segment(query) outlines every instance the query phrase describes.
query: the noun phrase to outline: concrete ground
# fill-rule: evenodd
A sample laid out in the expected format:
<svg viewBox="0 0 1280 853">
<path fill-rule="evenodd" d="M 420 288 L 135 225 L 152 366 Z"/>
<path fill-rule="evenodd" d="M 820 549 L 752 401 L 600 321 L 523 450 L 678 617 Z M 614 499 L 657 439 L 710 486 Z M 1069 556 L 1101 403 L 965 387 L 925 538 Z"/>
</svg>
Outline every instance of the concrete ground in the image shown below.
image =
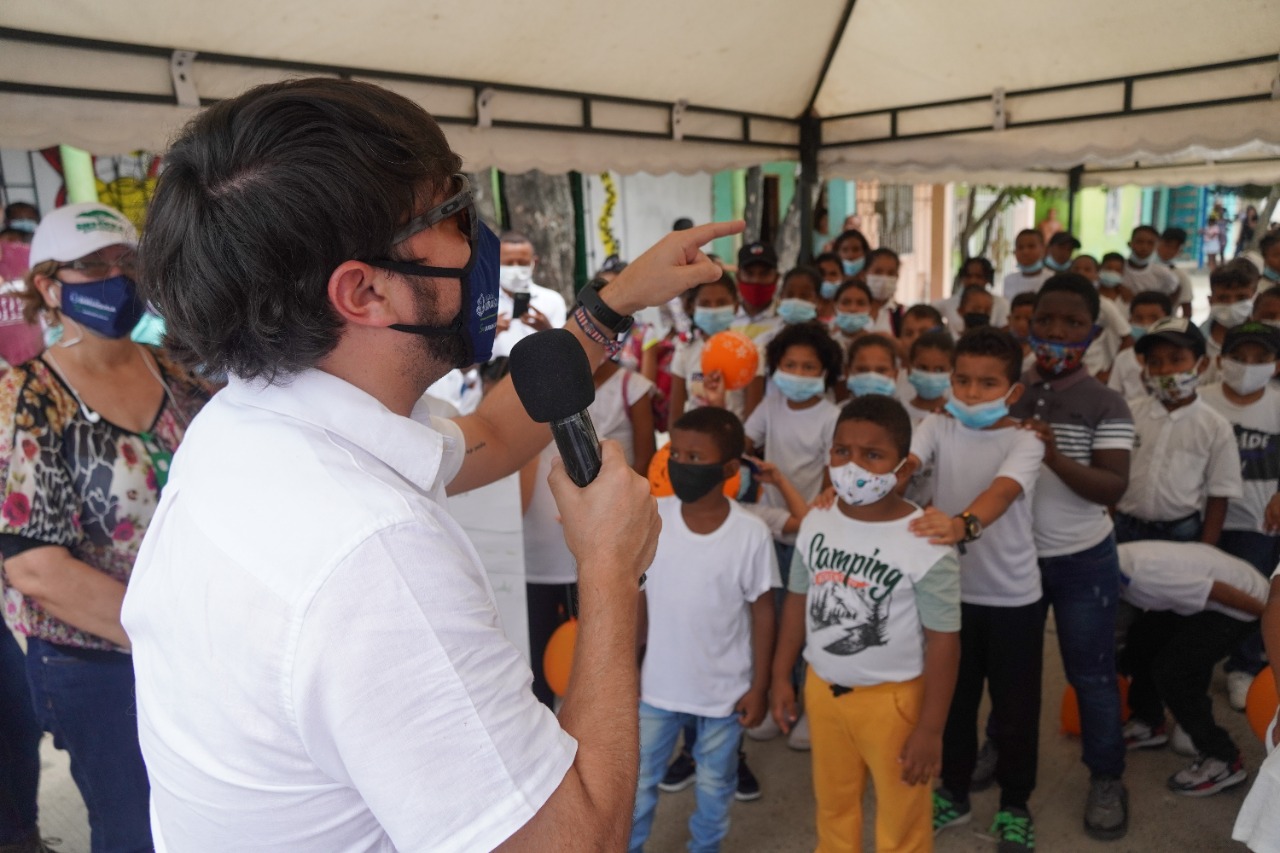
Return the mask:
<svg viewBox="0 0 1280 853">
<path fill-rule="evenodd" d="M 1040 748 L 1039 783 L 1030 804 L 1035 819 L 1039 850 L 1107 853 L 1246 850 L 1229 838 L 1248 783 L 1207 799 L 1190 799 L 1169 793 L 1164 781 L 1189 761 L 1167 750 L 1131 753 L 1126 780 L 1130 792 L 1131 826 L 1127 838 L 1113 843 L 1096 843 L 1083 834 L 1080 822 L 1089 774 L 1079 761 L 1079 741 L 1059 735 L 1060 702 L 1065 683 L 1052 621 L 1047 628 Z M 752 853 L 798 853 L 815 849 L 814 806 L 808 754 L 789 750 L 783 737 L 767 743 L 747 742 L 750 765 L 761 780 L 764 797 L 753 803 L 735 803 L 724 850 Z M 87 818 L 81 798 L 69 774 L 66 754 L 54 749 L 46 736 L 40 801 L 42 830 L 46 836 L 62 839 L 57 848 L 65 853 L 89 853 Z M 662 796 L 649 849 L 653 853 L 673 853 L 684 849 L 687 821 L 694 807 L 693 789 Z M 973 796 L 973 823 L 950 830 L 938 838 L 937 849 L 948 853 L 995 850 L 986 832 L 999 801 L 995 789 Z M 1244 715 L 1230 710 L 1225 700 L 1225 678 L 1219 673 L 1212 688 L 1217 719 L 1227 728 L 1243 750 L 1247 769 L 1255 772 L 1263 758 L 1262 745 L 1248 728 Z M 873 849 L 872 820 L 866 826 L 865 850 Z M 866 807 L 869 815 L 873 807 L 869 796 Z"/>
</svg>

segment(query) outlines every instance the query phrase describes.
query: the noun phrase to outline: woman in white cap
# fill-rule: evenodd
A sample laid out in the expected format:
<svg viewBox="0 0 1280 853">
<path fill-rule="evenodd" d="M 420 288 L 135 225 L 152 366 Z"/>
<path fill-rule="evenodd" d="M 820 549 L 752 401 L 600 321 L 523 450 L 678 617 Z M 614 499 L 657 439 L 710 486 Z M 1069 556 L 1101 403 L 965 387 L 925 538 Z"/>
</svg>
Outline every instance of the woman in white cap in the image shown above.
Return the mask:
<svg viewBox="0 0 1280 853">
<path fill-rule="evenodd" d="M 0 551 L 3 555 L 4 607 L 7 622 L 28 639 L 27 673 L 39 722 L 71 756 L 71 772 L 88 807 L 93 853 L 149 851 L 148 781 L 139 746 L 129 640 L 120 624 L 121 604 L 137 552 L 166 480 L 170 462 L 190 420 L 208 398 L 208 388 L 182 374 L 159 353 L 131 341 L 129 335 L 145 310 L 134 283 L 136 230 L 120 212 L 95 202 L 64 206 L 45 217 L 34 235 L 24 297 L 28 321 L 41 315 L 64 328 L 61 340 L 42 354 L 0 376 Z"/>
</svg>

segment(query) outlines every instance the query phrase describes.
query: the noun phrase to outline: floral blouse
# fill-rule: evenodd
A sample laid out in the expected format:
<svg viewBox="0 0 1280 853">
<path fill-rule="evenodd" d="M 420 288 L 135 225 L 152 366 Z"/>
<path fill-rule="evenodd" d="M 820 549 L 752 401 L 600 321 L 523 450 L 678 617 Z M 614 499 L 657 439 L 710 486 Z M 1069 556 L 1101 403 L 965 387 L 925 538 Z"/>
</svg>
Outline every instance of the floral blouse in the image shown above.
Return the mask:
<svg viewBox="0 0 1280 853">
<path fill-rule="evenodd" d="M 83 408 L 68 386 L 41 356 L 4 372 L 0 380 L 0 541 L 9 556 L 39 545 L 64 545 L 72 556 L 126 584 L 145 532 L 155 511 L 171 459 L 191 419 L 210 398 L 211 389 L 188 377 L 156 350 L 151 350 L 174 400 L 167 393 L 152 427 L 145 433 L 130 432 Z M 17 632 L 63 645 L 92 649 L 114 650 L 111 642 L 73 627 L 44 612 L 38 603 L 9 586 L 0 566 L 5 619 Z"/>
</svg>

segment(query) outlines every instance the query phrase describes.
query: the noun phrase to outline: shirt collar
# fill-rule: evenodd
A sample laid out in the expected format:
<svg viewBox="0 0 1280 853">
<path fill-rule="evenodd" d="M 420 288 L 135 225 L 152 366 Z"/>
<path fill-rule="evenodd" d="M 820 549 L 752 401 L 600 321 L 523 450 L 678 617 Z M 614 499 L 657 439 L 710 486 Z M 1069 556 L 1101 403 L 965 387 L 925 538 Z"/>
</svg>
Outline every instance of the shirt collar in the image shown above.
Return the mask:
<svg viewBox="0 0 1280 853">
<path fill-rule="evenodd" d="M 1149 416 L 1154 419 L 1168 418 L 1175 422 L 1185 417 L 1202 404 L 1202 396 L 1198 392 L 1195 399 L 1189 404 L 1170 411 L 1157 399 L 1152 397 L 1153 404 L 1148 407 Z"/>
<path fill-rule="evenodd" d="M 232 375 L 223 393 L 235 404 L 261 409 L 303 422 L 332 434 L 368 452 L 423 491 L 430 491 L 435 485 L 448 439 L 431 426 L 431 417 L 425 402 L 420 400 L 407 418 L 392 412 L 373 396 L 340 378 L 318 369 L 311 369 L 273 383 L 262 380 L 246 381 Z"/>
<path fill-rule="evenodd" d="M 1024 373 L 1021 379 L 1022 383 L 1028 388 L 1042 388 L 1047 385 L 1050 391 L 1059 392 L 1067 390 L 1090 377 L 1088 370 L 1083 367 L 1064 377 L 1047 379 L 1041 375 L 1037 369 L 1033 367 Z"/>
</svg>

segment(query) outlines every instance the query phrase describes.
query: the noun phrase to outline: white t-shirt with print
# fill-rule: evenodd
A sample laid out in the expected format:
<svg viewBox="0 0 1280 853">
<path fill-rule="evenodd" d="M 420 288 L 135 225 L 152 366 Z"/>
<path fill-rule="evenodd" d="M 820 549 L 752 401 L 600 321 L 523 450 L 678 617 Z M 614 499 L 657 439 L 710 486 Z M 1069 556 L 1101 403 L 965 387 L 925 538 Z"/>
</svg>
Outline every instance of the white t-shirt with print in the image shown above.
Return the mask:
<svg viewBox="0 0 1280 853">
<path fill-rule="evenodd" d="M 968 429 L 946 414 L 936 414 L 925 419 L 914 433 L 910 452 L 924 464 L 934 464 L 934 506 L 951 517 L 965 511 L 982 492 L 986 491 L 998 476 L 1016 481 L 1023 491 L 1000 518 L 986 527 L 980 539 L 966 544 L 966 552 L 960 556 L 963 602 L 989 606 L 1018 607 L 1040 600 L 1042 590 L 1032 531 L 1032 503 L 1043 456 L 1043 445 L 1033 432 L 1013 427 L 983 430 Z"/>
<path fill-rule="evenodd" d="M 821 490 L 825 470 L 829 462 L 829 451 L 840 409 L 828 400 L 822 399 L 808 409 L 791 409 L 786 398 L 780 392 L 765 396 L 744 425 L 746 436 L 753 445 L 764 450 L 764 458 L 776 465 L 807 502 L 815 499 Z M 775 486 L 769 485 L 762 491 L 761 502 L 773 507 L 785 507 L 785 501 Z M 790 537 L 783 537 L 783 541 L 795 541 Z"/>
<path fill-rule="evenodd" d="M 1269 583 L 1251 564 L 1210 545 L 1196 542 L 1137 541 L 1118 545 L 1122 579 L 1121 596 L 1127 601 L 1143 610 L 1171 611 L 1186 617 L 1209 609 L 1243 621 L 1252 621 L 1258 617 L 1208 599 L 1214 582 L 1224 583 L 1265 604 L 1269 594 Z"/>
<path fill-rule="evenodd" d="M 1200 398 L 1171 412 L 1154 396 L 1128 400 L 1134 421 L 1135 443 L 1128 488 L 1116 506 L 1119 511 L 1146 521 L 1175 521 L 1196 513 L 1203 514 L 1207 497 L 1241 498 L 1242 494 L 1239 455 L 1232 426 Z"/>
<path fill-rule="evenodd" d="M 717 530 L 709 534 L 694 534 L 684 521 L 680 499 L 672 496 L 656 500 L 662 527 L 655 556 L 647 575 L 648 642 L 641 673 L 641 699 L 647 704 L 668 711 L 715 718 L 728 716 L 752 684 L 753 668 L 751 603 L 781 583 L 771 535 L 764 522 L 730 501 L 730 514 Z"/>
<path fill-rule="evenodd" d="M 706 339 L 701 333 L 697 333 L 688 340 L 677 343 L 672 356 L 669 369 L 672 376 L 677 376 L 684 380 L 686 389 L 685 412 L 707 405 L 704 386 L 701 360 Z M 728 390 L 725 395 L 725 407 L 741 419 L 745 409 L 745 392 L 741 390 Z M 680 413 L 673 413 L 672 422 L 677 419 Z"/>
<path fill-rule="evenodd" d="M 789 590 L 806 592 L 806 632 L 805 659 L 826 682 L 853 687 L 912 680 L 923 672 L 923 628 L 914 589 L 925 575 L 935 571 L 959 573 L 955 549 L 932 544 L 910 532 L 907 525 L 922 514 L 919 510 L 904 518 L 885 522 L 865 522 L 851 519 L 834 506 L 828 509 L 813 509 L 804 517 L 798 537 Z M 954 626 L 938 626 L 937 630 L 959 630 L 959 610 L 956 606 Z M 796 577 L 800 565 L 805 569 L 804 577 Z"/>
<path fill-rule="evenodd" d="M 556 443 L 552 442 L 540 452 L 530 503 L 523 520 L 526 580 L 531 583 L 546 584 L 569 584 L 577 581 L 576 565 L 565 541 L 562 524 L 548 481 L 552 463 L 560 455 Z M 627 409 L 652 389 L 652 384 L 643 376 L 620 369 L 596 389 L 596 399 L 587 409 L 599 438 L 619 441 L 629 465 L 634 462 L 634 441 Z M 625 402 L 623 394 L 624 383 L 626 387 Z"/>
<path fill-rule="evenodd" d="M 1224 529 L 1267 533 L 1264 516 L 1267 505 L 1280 487 L 1280 390 L 1269 384 L 1258 401 L 1248 406 L 1240 406 L 1227 400 L 1221 383 L 1201 388 L 1199 394 L 1206 404 L 1224 417 L 1231 425 L 1235 435 L 1241 464 L 1242 498 L 1229 501 Z"/>
</svg>

